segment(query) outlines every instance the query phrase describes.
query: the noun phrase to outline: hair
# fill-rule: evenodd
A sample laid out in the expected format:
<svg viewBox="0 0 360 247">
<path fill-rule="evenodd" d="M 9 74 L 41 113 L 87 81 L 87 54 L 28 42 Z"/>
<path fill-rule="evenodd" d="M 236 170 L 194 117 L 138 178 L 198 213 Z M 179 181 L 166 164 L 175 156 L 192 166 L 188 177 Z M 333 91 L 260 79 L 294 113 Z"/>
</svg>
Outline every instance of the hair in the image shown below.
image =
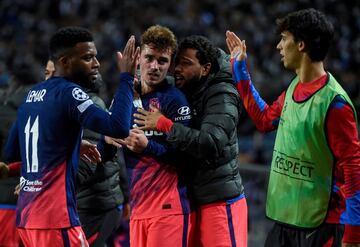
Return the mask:
<svg viewBox="0 0 360 247">
<path fill-rule="evenodd" d="M 217 59 L 219 55 L 219 51 L 218 48 L 213 45 L 206 37 L 198 35 L 192 35 L 185 38 L 180 42 L 179 47 L 179 51 L 189 48 L 197 50 L 196 54 L 196 58 L 198 59 L 200 64 L 203 65 L 207 63 L 211 63 L 211 72 L 215 71 L 217 70 L 219 65 L 218 64 Z"/>
<path fill-rule="evenodd" d="M 173 56 L 176 53 L 177 49 L 177 40 L 174 34 L 169 28 L 163 26 L 157 25 L 155 25 L 150 27 L 142 34 L 141 39 L 141 49 L 142 47 L 143 49 L 144 45 L 149 45 L 151 44 L 155 46 L 158 50 L 162 51 L 166 50 L 170 48 Z"/>
<path fill-rule="evenodd" d="M 51 37 L 49 45 L 49 49 L 50 59 L 54 61 L 59 58 L 69 49 L 75 47 L 77 43 L 84 42 L 93 42 L 94 40 L 92 35 L 90 31 L 87 29 L 81 27 L 73 26 L 68 26 L 70 27 L 65 27 L 60 29 Z"/>
<path fill-rule="evenodd" d="M 285 31 L 289 31 L 294 37 L 294 41 L 303 41 L 305 44 L 305 50 L 308 54 L 312 61 L 323 61 L 325 58 L 332 42 L 334 34 L 334 29 L 332 23 L 328 20 L 324 14 L 317 10 L 311 8 L 290 13 L 284 17 L 276 20 L 278 33 Z"/>
</svg>

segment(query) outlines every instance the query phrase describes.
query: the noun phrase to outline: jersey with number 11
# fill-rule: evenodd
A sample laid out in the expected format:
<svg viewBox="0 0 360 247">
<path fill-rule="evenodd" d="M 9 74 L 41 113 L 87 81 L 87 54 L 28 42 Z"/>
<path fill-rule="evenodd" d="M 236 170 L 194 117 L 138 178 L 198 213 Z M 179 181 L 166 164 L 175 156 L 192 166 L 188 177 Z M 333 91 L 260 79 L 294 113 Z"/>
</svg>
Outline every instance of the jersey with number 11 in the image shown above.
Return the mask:
<svg viewBox="0 0 360 247">
<path fill-rule="evenodd" d="M 96 130 L 105 132 L 108 127 L 102 126 L 104 122 L 110 124 L 113 117 L 96 107 L 88 96 L 79 86 L 60 77 L 54 77 L 37 85 L 31 89 L 18 111 L 17 121 L 10 134 L 9 143 L 13 139 L 19 142 L 12 145 L 14 150 L 20 146 L 20 154 L 22 162 L 20 185 L 21 189 L 17 207 L 17 226 L 32 229 L 46 229 L 63 228 L 80 225 L 76 209 L 76 188 L 75 184 L 79 155 L 79 149 L 81 140 L 82 126 L 88 126 L 90 122 L 96 122 Z"/>
</svg>

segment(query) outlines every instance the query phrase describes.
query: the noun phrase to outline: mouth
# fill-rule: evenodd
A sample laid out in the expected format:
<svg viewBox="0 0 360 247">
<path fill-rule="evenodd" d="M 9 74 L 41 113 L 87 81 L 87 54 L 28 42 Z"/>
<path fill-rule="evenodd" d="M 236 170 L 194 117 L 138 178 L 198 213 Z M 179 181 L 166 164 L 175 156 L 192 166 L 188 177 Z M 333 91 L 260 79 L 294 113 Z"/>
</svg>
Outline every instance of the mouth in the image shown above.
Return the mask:
<svg viewBox="0 0 360 247">
<path fill-rule="evenodd" d="M 89 76 L 91 80 L 95 80 L 99 77 L 99 73 L 97 72 L 93 72 L 92 74 L 91 72 Z"/>
<path fill-rule="evenodd" d="M 158 80 L 160 76 L 158 73 L 148 73 L 148 75 L 151 81 L 152 80 Z"/>
<path fill-rule="evenodd" d="M 178 74 L 177 73 L 174 77 L 175 81 L 175 85 L 180 88 L 181 87 L 184 85 L 185 79 L 182 75 Z"/>
</svg>

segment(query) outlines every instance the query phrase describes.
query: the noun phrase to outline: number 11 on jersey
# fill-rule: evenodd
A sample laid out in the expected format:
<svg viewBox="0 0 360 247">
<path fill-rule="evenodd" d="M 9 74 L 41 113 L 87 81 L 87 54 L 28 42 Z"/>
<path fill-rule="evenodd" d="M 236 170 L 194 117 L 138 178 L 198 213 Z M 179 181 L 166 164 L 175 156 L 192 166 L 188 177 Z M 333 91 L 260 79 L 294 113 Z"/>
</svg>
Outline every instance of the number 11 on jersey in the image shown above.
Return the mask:
<svg viewBox="0 0 360 247">
<path fill-rule="evenodd" d="M 28 118 L 24 131 L 25 135 L 25 148 L 26 155 L 27 171 L 28 173 L 32 172 L 33 173 L 38 172 L 38 149 L 39 129 L 39 116 L 36 116 L 36 118 L 34 122 L 31 127 L 31 117 Z M 30 151 L 31 149 L 31 156 L 30 158 L 29 155 Z M 31 157 L 31 162 L 30 163 L 30 159 Z"/>
</svg>

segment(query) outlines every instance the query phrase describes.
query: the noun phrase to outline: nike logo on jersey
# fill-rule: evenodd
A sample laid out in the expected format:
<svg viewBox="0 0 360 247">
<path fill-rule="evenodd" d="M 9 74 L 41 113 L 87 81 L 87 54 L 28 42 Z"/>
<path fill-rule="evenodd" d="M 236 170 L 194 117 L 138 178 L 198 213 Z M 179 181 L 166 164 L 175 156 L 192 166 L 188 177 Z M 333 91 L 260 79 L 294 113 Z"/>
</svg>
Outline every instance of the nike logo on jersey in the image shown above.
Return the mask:
<svg viewBox="0 0 360 247">
<path fill-rule="evenodd" d="M 43 90 L 33 90 L 29 91 L 29 92 L 26 99 L 26 103 L 36 102 L 43 101 L 44 101 L 43 97 L 44 97 L 46 93 L 46 89 L 41 89 Z"/>
</svg>

